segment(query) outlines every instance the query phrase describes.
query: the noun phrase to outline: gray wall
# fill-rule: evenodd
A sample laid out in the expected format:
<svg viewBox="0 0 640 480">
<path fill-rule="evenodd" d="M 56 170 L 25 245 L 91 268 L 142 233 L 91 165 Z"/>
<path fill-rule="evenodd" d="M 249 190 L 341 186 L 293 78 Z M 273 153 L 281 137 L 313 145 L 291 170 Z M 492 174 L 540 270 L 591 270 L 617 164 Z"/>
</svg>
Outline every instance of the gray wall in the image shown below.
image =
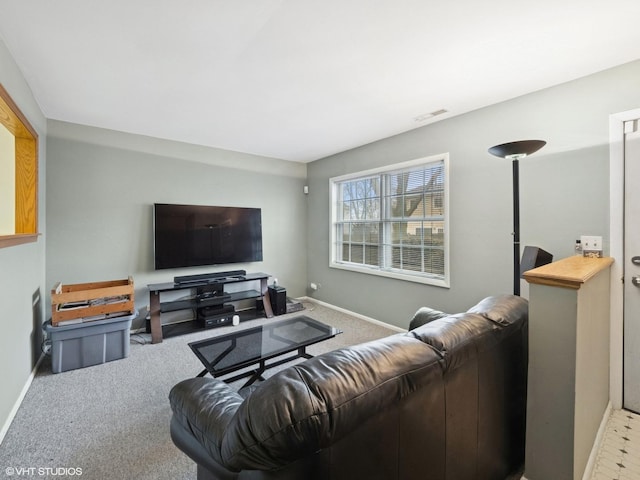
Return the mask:
<svg viewBox="0 0 640 480">
<path fill-rule="evenodd" d="M 177 275 L 187 275 L 234 269 L 269 273 L 294 296 L 303 295 L 306 281 L 306 197 L 303 192 L 306 176 L 306 165 L 87 127 L 54 121 L 49 121 L 47 193 L 48 200 L 47 284 L 76 283 L 124 278 L 132 274 L 136 287 L 136 304 L 143 313 L 149 302 L 147 284 L 170 281 Z M 257 207 L 262 209 L 264 262 L 153 271 L 152 207 L 153 203 L 171 203 Z"/>
<path fill-rule="evenodd" d="M 486 150 L 495 144 L 524 139 L 542 139 L 548 142 L 544 149 L 520 162 L 521 244 L 540 246 L 559 259 L 572 254 L 575 240 L 582 234 L 603 236 L 605 251 L 608 247 L 608 171 L 608 115 L 640 106 L 640 61 L 623 66 L 446 120 L 311 163 L 308 168 L 309 195 L 308 280 L 321 285 L 319 290 L 308 293 L 321 300 L 404 328 L 418 307 L 425 305 L 451 312 L 465 310 L 486 295 L 512 292 L 512 193 L 511 162 L 489 155 Z M 436 154 L 450 152 L 450 214 L 451 288 L 446 289 L 329 268 L 329 177 Z"/>
<path fill-rule="evenodd" d="M 418 306 L 427 305 L 449 311 L 461 311 L 488 294 L 511 291 L 511 176 L 509 163 L 486 154 L 487 148 L 502 142 L 531 138 L 547 139 L 548 146 L 521 164 L 522 243 L 541 246 L 560 258 L 571 254 L 574 241 L 580 234 L 602 235 L 608 249 L 608 115 L 640 106 L 640 61 L 402 134 L 306 165 L 51 121 L 46 123 L 24 79 L 4 45 L 0 41 L 0 80 L 40 134 L 40 240 L 36 243 L 0 250 L 0 287 L 3 305 L 0 363 L 1 375 L 0 420 L 3 424 L 27 380 L 38 351 L 39 327 L 49 305 L 48 291 L 56 281 L 71 283 L 133 276 L 136 283 L 136 303 L 141 310 L 148 304 L 146 284 L 169 280 L 175 275 L 201 273 L 217 269 L 199 268 L 155 272 L 152 268 L 151 204 L 164 202 L 260 206 L 263 210 L 265 262 L 237 267 L 272 273 L 293 297 L 308 293 L 321 300 L 403 327 Z M 329 177 L 443 152 L 450 152 L 451 206 L 451 289 L 447 289 L 329 269 Z M 310 281 L 322 285 L 316 293 L 305 290 Z M 41 303 L 32 308 L 32 299 L 41 293 Z M 310 184 L 309 196 L 302 194 L 302 185 Z"/>
<path fill-rule="evenodd" d="M 40 345 L 42 338 L 40 326 L 43 318 L 45 261 L 45 221 L 46 201 L 45 197 L 46 129 L 46 122 L 26 82 L 2 40 L 0 40 L 0 82 L 38 133 L 39 139 L 38 192 L 39 202 L 38 221 L 40 236 L 37 242 L 0 249 L 0 302 L 2 309 L 0 322 L 0 433 L 4 427 L 9 416 L 40 354 Z"/>
</svg>

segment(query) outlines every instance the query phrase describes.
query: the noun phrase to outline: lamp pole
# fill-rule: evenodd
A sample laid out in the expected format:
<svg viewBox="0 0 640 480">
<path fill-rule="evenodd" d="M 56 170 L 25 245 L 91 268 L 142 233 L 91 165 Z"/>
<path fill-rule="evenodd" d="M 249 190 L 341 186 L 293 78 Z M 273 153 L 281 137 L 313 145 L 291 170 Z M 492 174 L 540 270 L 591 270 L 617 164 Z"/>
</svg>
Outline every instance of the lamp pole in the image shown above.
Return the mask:
<svg viewBox="0 0 640 480">
<path fill-rule="evenodd" d="M 519 192 L 519 156 L 514 156 L 512 163 L 513 191 L 513 285 L 514 295 L 520 295 L 520 245 Z"/>
<path fill-rule="evenodd" d="M 520 239 L 519 196 L 519 159 L 523 158 L 537 151 L 547 143 L 541 140 L 524 140 L 497 145 L 488 150 L 491 154 L 502 158 L 512 160 L 513 196 L 513 287 L 514 295 L 520 295 Z"/>
</svg>

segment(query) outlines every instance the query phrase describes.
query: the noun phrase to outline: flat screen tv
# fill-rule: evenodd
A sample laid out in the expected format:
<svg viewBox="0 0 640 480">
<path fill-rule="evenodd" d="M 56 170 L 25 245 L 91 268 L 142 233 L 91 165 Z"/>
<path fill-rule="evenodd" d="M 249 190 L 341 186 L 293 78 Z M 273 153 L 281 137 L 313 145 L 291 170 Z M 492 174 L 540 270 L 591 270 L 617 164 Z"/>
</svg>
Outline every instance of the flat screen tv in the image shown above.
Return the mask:
<svg viewBox="0 0 640 480">
<path fill-rule="evenodd" d="M 261 208 L 164 204 L 154 204 L 154 247 L 155 269 L 162 269 L 263 261 L 262 247 Z"/>
</svg>

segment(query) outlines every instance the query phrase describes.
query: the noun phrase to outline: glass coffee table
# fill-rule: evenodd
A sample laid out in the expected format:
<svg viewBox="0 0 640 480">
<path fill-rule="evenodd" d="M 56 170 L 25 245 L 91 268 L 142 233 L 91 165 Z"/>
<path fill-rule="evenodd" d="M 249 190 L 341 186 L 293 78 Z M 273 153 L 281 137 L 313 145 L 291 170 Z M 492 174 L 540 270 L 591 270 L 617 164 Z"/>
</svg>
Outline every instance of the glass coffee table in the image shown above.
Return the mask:
<svg viewBox="0 0 640 480">
<path fill-rule="evenodd" d="M 298 316 L 293 318 L 269 323 L 261 326 L 190 343 L 188 345 L 206 368 L 197 377 L 205 376 L 208 372 L 214 377 L 220 377 L 257 364 L 257 369 L 247 371 L 225 379 L 224 382 L 230 383 L 243 378 L 250 377 L 244 386 L 250 385 L 257 380 L 265 380 L 262 376 L 265 370 L 285 363 L 298 358 L 311 358 L 305 347 L 334 337 L 342 331 L 306 316 Z M 291 353 L 295 353 L 267 364 L 268 360 Z"/>
</svg>

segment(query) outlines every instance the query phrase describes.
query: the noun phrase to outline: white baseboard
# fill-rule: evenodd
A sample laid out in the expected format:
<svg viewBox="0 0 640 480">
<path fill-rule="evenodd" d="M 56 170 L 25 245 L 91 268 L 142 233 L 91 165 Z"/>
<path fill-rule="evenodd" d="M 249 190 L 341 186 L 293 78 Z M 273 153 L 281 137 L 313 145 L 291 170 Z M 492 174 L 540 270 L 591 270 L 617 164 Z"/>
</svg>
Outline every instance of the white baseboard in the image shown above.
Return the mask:
<svg viewBox="0 0 640 480">
<path fill-rule="evenodd" d="M 397 326 L 383 322 L 367 316 L 321 301 L 314 298 L 308 297 L 300 297 L 296 300 L 302 301 L 306 301 L 318 304 L 345 314 L 350 315 L 365 321 L 381 326 L 400 332 L 405 332 L 408 330 Z"/>
<path fill-rule="evenodd" d="M 28 391 L 40 365 L 44 357 L 44 354 L 41 354 L 26 382 L 21 391 L 19 396 L 16 401 L 5 422 L 0 431 L 0 443 L 1 445 L 16 414 Z"/>
</svg>

